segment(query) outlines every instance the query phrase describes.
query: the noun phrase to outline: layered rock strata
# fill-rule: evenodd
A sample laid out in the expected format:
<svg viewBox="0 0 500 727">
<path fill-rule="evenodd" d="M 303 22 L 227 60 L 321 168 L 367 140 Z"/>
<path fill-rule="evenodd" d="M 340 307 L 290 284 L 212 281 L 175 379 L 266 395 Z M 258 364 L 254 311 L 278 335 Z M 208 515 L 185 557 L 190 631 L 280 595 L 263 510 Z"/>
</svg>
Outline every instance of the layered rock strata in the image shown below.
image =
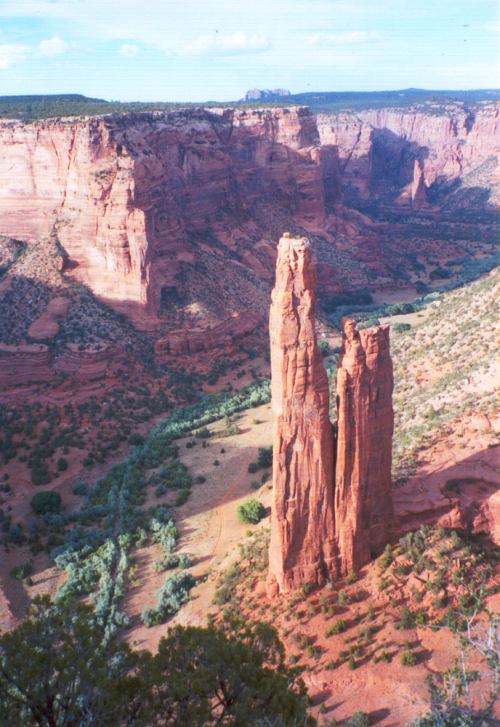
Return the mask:
<svg viewBox="0 0 500 727">
<path fill-rule="evenodd" d="M 129 360 L 126 351 L 119 345 L 107 344 L 90 350 L 80 351 L 78 344 L 69 344 L 60 357 L 55 358 L 49 347 L 43 344 L 32 344 L 8 345 L 0 343 L 0 388 L 4 389 L 24 385 L 53 382 L 62 374 L 81 380 L 90 380 L 112 375 L 118 366 Z"/>
<path fill-rule="evenodd" d="M 69 257 L 67 264 L 73 276 L 90 287 L 93 292 L 143 328 L 155 324 L 163 286 L 178 286 L 183 263 L 195 268 L 202 264 L 201 245 L 222 214 L 230 216 L 234 226 L 248 219 L 250 209 L 255 202 L 271 199 L 302 219 L 325 219 L 324 198 L 318 132 L 314 116 L 304 107 L 285 109 L 221 110 L 192 109 L 187 111 L 119 114 L 80 120 L 49 120 L 28 125 L 9 121 L 0 124 L 0 234 L 33 243 L 55 231 Z"/>
<path fill-rule="evenodd" d="M 263 321 L 263 317 L 250 309 L 241 314 L 237 315 L 225 320 L 211 328 L 172 331 L 155 342 L 154 347 L 155 354 L 159 359 L 166 354 L 175 354 L 192 353 L 202 351 L 207 351 L 222 345 L 228 349 L 234 341 L 241 338 L 255 330 Z"/>
<path fill-rule="evenodd" d="M 308 239 L 291 239 L 288 233 L 279 241 L 276 274 L 276 285 L 273 291 L 270 315 L 270 332 L 272 387 L 272 406 L 274 414 L 273 447 L 273 493 L 271 538 L 269 552 L 268 593 L 287 592 L 304 583 L 316 583 L 318 579 L 335 578 L 338 557 L 334 527 L 333 478 L 334 457 L 333 432 L 329 417 L 329 392 L 328 381 L 315 335 L 316 276 Z"/>
<path fill-rule="evenodd" d="M 356 320 L 343 319 L 343 341 L 337 376 L 338 433 L 335 479 L 335 510 L 336 532 L 341 558 L 340 567 L 342 573 L 358 569 L 369 561 L 372 552 L 378 552 L 389 539 L 393 510 L 391 482 L 392 442 L 394 419 L 392 404 L 393 371 L 389 348 L 389 325 L 356 330 Z"/>
</svg>

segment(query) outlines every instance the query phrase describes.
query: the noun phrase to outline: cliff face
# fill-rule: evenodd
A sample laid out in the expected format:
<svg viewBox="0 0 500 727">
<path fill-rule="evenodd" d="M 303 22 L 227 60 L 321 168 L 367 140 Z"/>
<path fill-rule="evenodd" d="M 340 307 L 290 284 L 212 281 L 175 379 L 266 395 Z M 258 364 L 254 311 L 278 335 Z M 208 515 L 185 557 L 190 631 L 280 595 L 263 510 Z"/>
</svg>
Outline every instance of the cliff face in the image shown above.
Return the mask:
<svg viewBox="0 0 500 727">
<path fill-rule="evenodd" d="M 389 325 L 357 330 L 355 320 L 343 319 L 343 344 L 337 376 L 338 431 L 336 438 L 329 417 L 329 395 L 328 382 L 315 336 L 315 302 L 316 278 L 308 239 L 291 239 L 288 232 L 280 241 L 270 316 L 272 406 L 274 415 L 273 446 L 273 494 L 268 589 L 271 593 L 296 589 L 300 583 L 314 583 L 326 577 L 334 578 L 351 570 L 357 570 L 370 561 L 372 552 L 379 552 L 390 538 L 393 518 L 391 467 L 394 416 L 392 406 L 393 374 L 389 346 Z"/>
<path fill-rule="evenodd" d="M 184 307 L 209 301 L 215 322 L 248 308 L 258 309 L 269 288 L 275 253 L 273 242 L 285 224 L 298 224 L 332 243 L 318 249 L 320 289 L 366 287 L 370 277 L 360 261 L 379 274 L 403 254 L 399 241 L 391 247 L 379 224 L 349 208 L 349 189 L 377 203 L 411 205 L 415 211 L 431 205 L 433 214 L 440 214 L 430 187 L 461 193 L 460 205 L 477 198 L 479 206 L 498 204 L 500 173 L 500 124 L 498 108 L 492 105 L 473 114 L 456 107 L 445 115 L 388 109 L 314 116 L 306 108 L 237 110 L 193 109 L 168 113 L 128 113 L 79 120 L 47 121 L 26 125 L 13 121 L 0 122 L 0 235 L 33 242 L 56 232 L 68 255 L 65 270 L 140 327 L 153 330 L 164 328 L 158 312 L 172 313 L 171 298 Z M 477 185 L 476 196 L 469 194 L 469 187 Z"/>
<path fill-rule="evenodd" d="M 343 341 L 337 376 L 338 434 L 335 479 L 335 511 L 336 533 L 341 555 L 341 572 L 356 570 L 371 559 L 371 551 L 379 551 L 389 539 L 393 511 L 391 481 L 392 439 L 394 418 L 392 406 L 393 374 L 389 346 L 389 326 L 374 327 L 356 331 L 356 321 L 343 319 Z"/>
<path fill-rule="evenodd" d="M 333 491 L 333 432 L 329 417 L 329 392 L 328 381 L 315 335 L 315 302 L 316 280 L 309 243 L 306 239 L 291 239 L 288 234 L 279 241 L 276 274 L 276 286 L 272 294 L 270 321 L 272 390 L 272 406 L 274 414 L 273 447 L 273 495 L 268 587 L 270 592 L 294 590 L 302 583 L 315 583 L 320 579 L 335 577 L 337 570 L 337 552 L 334 530 Z"/>
<path fill-rule="evenodd" d="M 406 111 L 386 109 L 362 111 L 358 113 L 322 114 L 318 116 L 318 128 L 322 146 L 334 146 L 338 148 L 342 185 L 355 187 L 361 197 L 368 198 L 372 192 L 374 179 L 384 177 L 401 187 L 412 183 L 415 160 L 420 162 L 426 187 L 436 183 L 447 183 L 451 182 L 500 152 L 500 112 L 498 106 L 474 114 L 457 108 L 450 110 L 449 115 L 438 115 L 410 110 Z M 497 165 L 496 181 L 499 170 Z"/>
<path fill-rule="evenodd" d="M 248 218 L 248 210 L 257 199 L 274 199 L 302 219 L 324 218 L 323 183 L 318 152 L 319 140 L 314 117 L 303 108 L 277 110 L 225 111 L 194 110 L 185 112 L 117 115 L 71 123 L 47 122 L 26 126 L 9 122 L 0 127 L 0 234 L 32 242 L 55 231 L 68 254 L 71 273 L 116 308 L 139 321 L 154 317 L 159 308 L 162 287 L 173 285 L 182 260 L 196 267 L 199 245 L 192 244 L 192 234 L 206 235 L 223 209 L 231 214 L 233 222 Z"/>
</svg>

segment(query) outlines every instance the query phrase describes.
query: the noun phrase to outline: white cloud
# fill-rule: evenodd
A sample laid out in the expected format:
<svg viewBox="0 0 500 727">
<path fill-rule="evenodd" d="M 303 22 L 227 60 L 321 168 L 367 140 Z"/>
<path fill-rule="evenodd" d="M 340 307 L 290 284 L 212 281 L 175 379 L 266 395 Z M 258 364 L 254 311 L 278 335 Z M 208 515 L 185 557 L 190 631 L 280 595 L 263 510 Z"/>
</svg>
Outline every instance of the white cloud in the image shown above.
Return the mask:
<svg viewBox="0 0 500 727">
<path fill-rule="evenodd" d="M 0 69 L 6 69 L 17 64 L 25 59 L 31 50 L 28 46 L 16 45 L 0 45 Z"/>
<path fill-rule="evenodd" d="M 138 46 L 126 43 L 125 42 L 117 52 L 121 55 L 129 58 L 137 56 L 141 52 Z"/>
<path fill-rule="evenodd" d="M 54 37 L 49 40 L 43 40 L 39 45 L 39 50 L 42 55 L 51 57 L 63 54 L 67 51 L 69 47 L 68 43 L 58 37 Z"/>
<path fill-rule="evenodd" d="M 371 43 L 380 40 L 379 34 L 373 32 L 359 31 L 352 31 L 338 34 L 317 33 L 311 37 L 309 42 L 314 45 L 330 45 L 334 46 L 339 45 L 347 45 Z"/>
<path fill-rule="evenodd" d="M 217 34 L 213 35 L 203 35 L 192 41 L 180 50 L 178 55 L 187 56 L 212 55 L 230 55 L 252 53 L 257 53 L 267 50 L 271 47 L 269 41 L 262 37 L 255 35 L 247 36 L 243 31 L 239 31 L 232 34 L 222 35 Z"/>
</svg>

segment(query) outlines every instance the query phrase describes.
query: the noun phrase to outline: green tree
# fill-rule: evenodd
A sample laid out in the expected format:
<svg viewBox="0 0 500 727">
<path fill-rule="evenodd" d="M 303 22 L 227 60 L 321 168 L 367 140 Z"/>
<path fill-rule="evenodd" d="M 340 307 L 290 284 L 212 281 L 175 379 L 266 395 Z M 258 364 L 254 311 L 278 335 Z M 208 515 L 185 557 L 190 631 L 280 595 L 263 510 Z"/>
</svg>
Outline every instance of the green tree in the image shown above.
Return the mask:
<svg viewBox="0 0 500 727">
<path fill-rule="evenodd" d="M 52 512 L 58 513 L 60 511 L 62 499 L 60 493 L 53 491 L 42 491 L 44 492 L 39 492 L 34 495 L 30 502 L 31 506 L 36 513 L 41 514 Z"/>
<path fill-rule="evenodd" d="M 144 679 L 151 679 L 153 686 L 152 712 L 154 725 L 184 727 L 198 727 L 214 725 L 230 725 L 234 727 L 251 724 L 258 718 L 280 719 L 283 725 L 290 725 L 306 718 L 306 691 L 297 669 L 286 665 L 284 648 L 278 637 L 276 629 L 264 623 L 258 623 L 253 628 L 234 621 L 220 629 L 211 625 L 207 628 L 176 626 L 160 641 L 158 655 L 143 663 Z"/>
<path fill-rule="evenodd" d="M 36 597 L 26 617 L 17 628 L 0 636 L 0 724 L 47 727 L 71 727 L 78 725 L 101 727 L 132 724 L 134 697 L 136 702 L 142 690 L 141 684 L 130 673 L 138 660 L 125 643 L 103 643 L 103 631 L 94 623 L 92 608 L 85 604 L 73 602 L 69 605 L 53 604 L 48 596 Z"/>
</svg>

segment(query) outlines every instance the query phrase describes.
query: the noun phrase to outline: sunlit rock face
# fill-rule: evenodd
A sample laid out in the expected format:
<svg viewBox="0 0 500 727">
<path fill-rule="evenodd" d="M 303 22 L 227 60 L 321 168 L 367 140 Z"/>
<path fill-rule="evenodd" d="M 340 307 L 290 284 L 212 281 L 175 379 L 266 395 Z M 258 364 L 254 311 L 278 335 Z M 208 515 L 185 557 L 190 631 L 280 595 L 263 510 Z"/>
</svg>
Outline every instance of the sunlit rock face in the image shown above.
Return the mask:
<svg viewBox="0 0 500 727">
<path fill-rule="evenodd" d="M 249 220 L 249 210 L 257 200 L 281 204 L 299 220 L 324 222 L 325 214 L 319 139 L 315 118 L 306 108 L 296 107 L 288 109 L 223 110 L 193 109 L 168 113 L 129 113 L 77 120 L 52 120 L 26 125 L 16 122 L 0 123 L 0 234 L 32 243 L 55 232 L 69 257 L 67 267 L 75 278 L 88 285 L 95 294 L 145 328 L 155 323 L 163 286 L 176 286 L 183 263 L 195 268 L 199 262 L 201 245 L 192 239 L 195 234 L 205 235 L 216 225 L 221 213 L 229 217 L 233 226 Z M 241 266 L 247 266 L 248 249 L 241 252 Z"/>
<path fill-rule="evenodd" d="M 273 445 L 273 494 L 268 586 L 269 592 L 289 592 L 303 583 L 316 583 L 319 579 L 334 578 L 337 572 L 337 549 L 335 541 L 333 504 L 333 432 L 329 417 L 329 386 L 315 334 L 316 276 L 308 239 L 292 239 L 286 234 L 279 242 L 276 272 L 276 285 L 273 291 L 270 318 L 272 389 L 272 405 L 274 416 Z"/>
<path fill-rule="evenodd" d="M 275 288 L 272 294 L 270 321 L 273 428 L 273 493 L 269 558 L 268 593 L 292 591 L 304 583 L 312 584 L 359 569 L 389 541 L 393 515 L 391 481 L 391 454 L 394 416 L 392 406 L 393 374 L 389 346 L 389 326 L 380 326 L 356 331 L 356 321 L 345 319 L 343 323 L 343 344 L 337 376 L 337 437 L 329 418 L 329 386 L 315 334 L 316 277 L 309 242 L 306 238 L 294 239 L 288 233 L 279 241 Z"/>
<path fill-rule="evenodd" d="M 341 557 L 340 565 L 342 573 L 358 569 L 369 561 L 372 552 L 378 552 L 389 541 L 393 516 L 391 473 L 394 418 L 392 405 L 393 369 L 390 355 L 389 326 L 378 326 L 357 331 L 355 320 L 343 319 L 343 341 L 337 376 L 338 433 L 335 479 L 335 508 L 336 534 Z"/>
</svg>

